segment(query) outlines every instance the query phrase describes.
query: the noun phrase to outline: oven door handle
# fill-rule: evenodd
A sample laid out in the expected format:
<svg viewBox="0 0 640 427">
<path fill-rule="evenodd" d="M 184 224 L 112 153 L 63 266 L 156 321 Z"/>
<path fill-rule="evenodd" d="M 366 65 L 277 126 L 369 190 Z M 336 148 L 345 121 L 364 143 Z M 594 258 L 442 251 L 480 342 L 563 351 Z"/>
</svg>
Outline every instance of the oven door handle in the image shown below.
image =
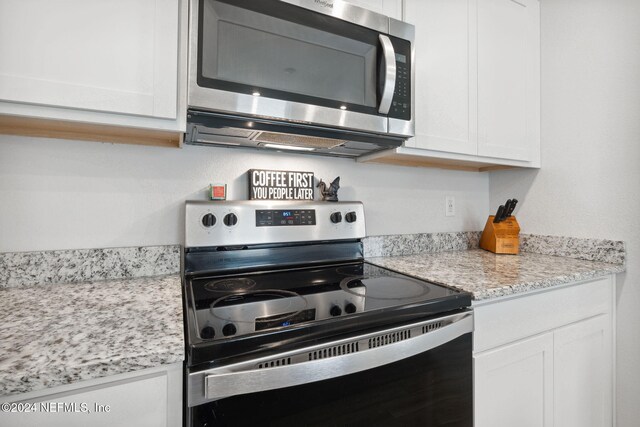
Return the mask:
<svg viewBox="0 0 640 427">
<path fill-rule="evenodd" d="M 449 317 L 454 319 L 448 324 L 438 329 L 430 330 L 425 326 L 423 334 L 388 344 L 380 341 L 371 348 L 337 356 L 280 366 L 229 372 L 234 369 L 233 365 L 206 371 L 204 381 L 204 399 L 193 399 L 201 402 L 190 401 L 189 406 L 227 397 L 290 387 L 329 379 L 356 373 L 393 363 L 411 357 L 440 346 L 465 334 L 473 331 L 473 316 L 471 311 Z M 391 331 L 402 331 L 412 328 L 412 324 L 401 328 L 397 328 L 346 340 L 338 341 L 338 343 L 350 342 L 383 336 Z M 306 349 L 326 348 L 337 343 L 330 343 Z M 272 360 L 288 355 L 284 353 L 268 358 Z M 236 369 L 248 366 L 245 362 L 235 366 Z M 250 365 L 255 368 L 259 360 Z M 431 321 L 417 325 L 428 325 Z M 300 354 L 300 349 L 294 353 Z"/>
<path fill-rule="evenodd" d="M 383 52 L 384 68 L 385 72 L 381 99 L 378 110 L 380 114 L 388 114 L 391 106 L 396 84 L 396 70 L 395 51 L 392 43 L 388 35 L 380 34 L 379 37 Z"/>
</svg>

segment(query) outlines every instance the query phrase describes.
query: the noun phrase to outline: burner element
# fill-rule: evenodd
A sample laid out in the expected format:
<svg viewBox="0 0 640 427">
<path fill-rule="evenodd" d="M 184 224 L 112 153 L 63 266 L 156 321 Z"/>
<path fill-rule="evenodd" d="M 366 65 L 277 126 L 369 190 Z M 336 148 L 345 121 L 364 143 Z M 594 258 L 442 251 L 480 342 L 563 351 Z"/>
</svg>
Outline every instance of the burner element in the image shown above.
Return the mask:
<svg viewBox="0 0 640 427">
<path fill-rule="evenodd" d="M 391 276 L 387 277 L 371 277 L 361 276 L 359 277 L 348 277 L 342 280 L 340 284 L 341 289 L 351 294 L 370 299 L 383 300 L 403 300 L 407 301 L 422 298 L 431 291 L 428 285 L 421 281 Z"/>
<path fill-rule="evenodd" d="M 236 293 L 227 295 L 217 299 L 211 305 L 209 311 L 214 318 L 227 323 L 256 325 L 256 329 L 261 329 L 261 323 L 273 324 L 275 322 L 283 322 L 298 315 L 308 307 L 308 302 L 306 298 L 294 292 L 274 289 L 266 289 L 268 290 L 251 291 L 244 293 Z"/>
<path fill-rule="evenodd" d="M 246 278 L 229 278 L 227 279 L 218 280 L 210 282 L 204 285 L 205 289 L 212 292 L 231 293 L 241 293 L 251 289 L 256 286 L 256 282 L 254 280 Z"/>
</svg>

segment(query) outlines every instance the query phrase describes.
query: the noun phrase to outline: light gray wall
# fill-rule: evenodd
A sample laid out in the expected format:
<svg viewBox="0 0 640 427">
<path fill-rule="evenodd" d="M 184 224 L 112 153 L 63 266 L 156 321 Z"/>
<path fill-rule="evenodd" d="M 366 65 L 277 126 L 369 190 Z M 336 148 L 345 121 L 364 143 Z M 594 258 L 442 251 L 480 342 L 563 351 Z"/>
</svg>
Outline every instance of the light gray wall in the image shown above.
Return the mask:
<svg viewBox="0 0 640 427">
<path fill-rule="evenodd" d="M 356 163 L 352 160 L 293 154 L 277 154 L 248 150 L 186 146 L 180 149 L 0 136 L 0 252 L 174 244 L 183 242 L 183 202 L 187 199 L 204 199 L 209 182 L 227 182 L 229 199 L 247 199 L 248 193 L 247 170 L 253 168 L 310 171 L 327 182 L 341 176 L 340 200 L 362 200 L 365 205 L 368 235 L 447 231 L 471 231 L 482 229 L 488 210 L 488 174 Z M 448 194 L 456 197 L 456 217 L 445 217 L 445 198 Z"/>
<path fill-rule="evenodd" d="M 626 240 L 628 255 L 627 274 L 618 276 L 617 379 L 617 401 L 618 427 L 637 427 L 640 416 L 640 243 L 640 1 L 634 0 L 544 0 L 542 6 L 542 168 L 538 171 L 504 171 L 491 173 L 490 182 L 490 204 L 492 210 L 509 197 L 515 196 L 522 203 L 515 212 L 524 232 L 558 235 Z"/>
</svg>

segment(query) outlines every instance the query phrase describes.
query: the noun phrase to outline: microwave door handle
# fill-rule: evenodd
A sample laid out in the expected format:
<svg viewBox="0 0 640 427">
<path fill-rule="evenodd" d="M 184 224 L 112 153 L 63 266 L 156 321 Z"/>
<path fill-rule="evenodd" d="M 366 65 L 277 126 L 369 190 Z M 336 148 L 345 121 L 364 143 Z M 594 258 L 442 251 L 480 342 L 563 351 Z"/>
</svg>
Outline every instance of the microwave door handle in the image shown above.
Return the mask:
<svg viewBox="0 0 640 427">
<path fill-rule="evenodd" d="M 378 110 L 380 114 L 387 115 L 390 109 L 395 89 L 396 81 L 396 70 L 395 51 L 391 41 L 387 35 L 380 34 L 379 37 L 383 52 L 384 68 L 384 79 L 382 95 Z"/>
</svg>

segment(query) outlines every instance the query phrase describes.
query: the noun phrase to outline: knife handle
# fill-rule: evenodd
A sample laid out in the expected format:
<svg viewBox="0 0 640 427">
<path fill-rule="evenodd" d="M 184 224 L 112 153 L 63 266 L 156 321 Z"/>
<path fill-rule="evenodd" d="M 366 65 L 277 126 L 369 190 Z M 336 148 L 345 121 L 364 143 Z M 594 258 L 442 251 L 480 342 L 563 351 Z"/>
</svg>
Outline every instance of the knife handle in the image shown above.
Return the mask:
<svg viewBox="0 0 640 427">
<path fill-rule="evenodd" d="M 504 210 L 501 217 L 499 218 L 499 222 L 501 222 L 505 220 L 508 216 L 508 212 L 512 202 L 512 199 L 508 199 L 505 203 L 504 206 Z"/>
<path fill-rule="evenodd" d="M 504 214 L 506 214 L 508 211 L 511 205 L 512 201 L 512 199 L 508 199 L 504 205 L 505 206 L 505 210 Z"/>
<path fill-rule="evenodd" d="M 498 209 L 494 219 L 493 222 L 496 223 L 500 222 L 500 219 L 504 213 L 505 209 L 505 207 L 504 205 L 500 205 Z"/>
<path fill-rule="evenodd" d="M 518 202 L 518 200 L 516 199 L 512 199 L 510 206 L 509 206 L 505 215 L 507 217 L 511 216 L 513 212 L 515 209 L 516 205 Z"/>
</svg>

